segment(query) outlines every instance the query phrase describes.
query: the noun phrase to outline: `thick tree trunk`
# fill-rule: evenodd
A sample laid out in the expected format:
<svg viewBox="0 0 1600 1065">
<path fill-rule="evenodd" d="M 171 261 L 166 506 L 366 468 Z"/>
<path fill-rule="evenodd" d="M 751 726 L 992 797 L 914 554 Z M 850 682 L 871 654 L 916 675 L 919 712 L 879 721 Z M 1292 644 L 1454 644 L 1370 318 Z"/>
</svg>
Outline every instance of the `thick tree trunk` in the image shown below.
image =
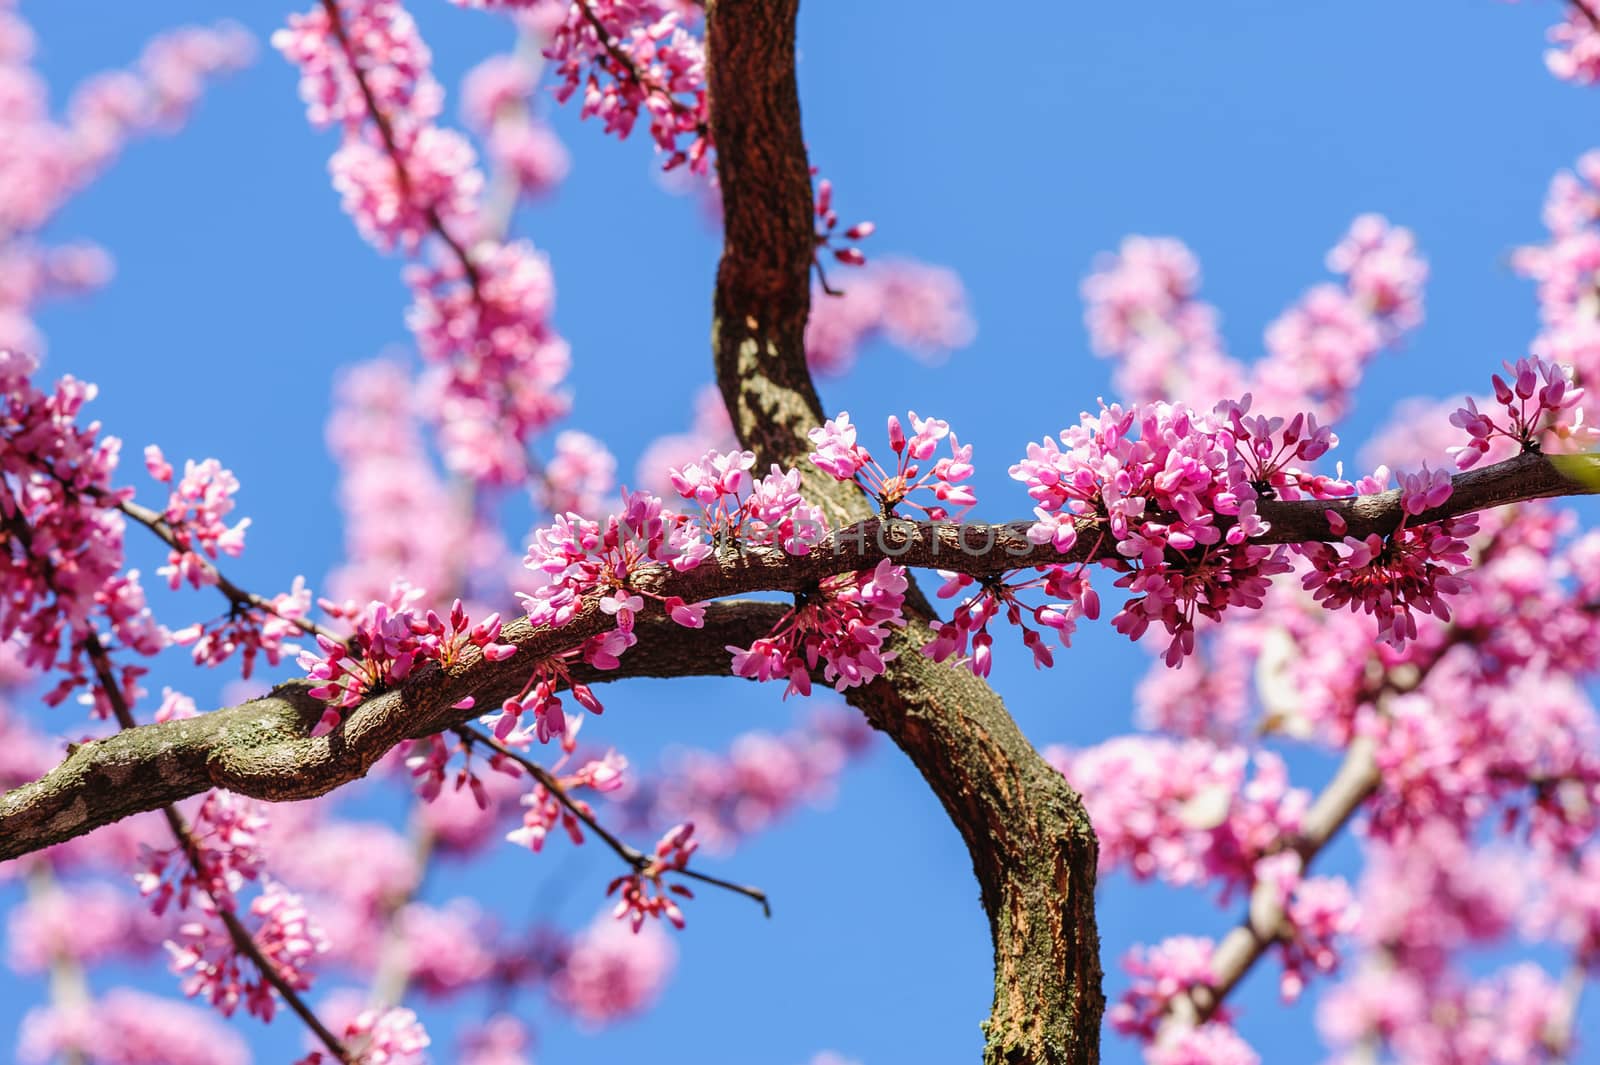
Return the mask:
<svg viewBox="0 0 1600 1065">
<path fill-rule="evenodd" d="M 995 955 L 995 996 L 986 1031 L 985 1065 L 1091 1065 L 1097 1061 L 1103 999 L 1094 906 L 1097 845 L 1080 797 L 1025 739 L 993 689 L 969 673 L 921 656 L 933 613 L 919 593 L 906 603 L 912 622 L 893 642 L 899 656 L 880 679 L 850 693 L 851 700 L 911 758 L 939 798 L 968 845 L 990 923 Z M 710 0 L 707 10 L 712 126 L 724 207 L 725 239 L 715 299 L 713 346 L 718 380 L 739 438 L 760 460 L 802 468 L 808 497 L 823 506 L 836 527 L 873 516 L 864 494 L 817 474 L 806 460 L 806 433 L 824 418 L 803 354 L 814 241 L 811 179 L 802 133 L 794 60 L 796 0 Z"/>
</svg>

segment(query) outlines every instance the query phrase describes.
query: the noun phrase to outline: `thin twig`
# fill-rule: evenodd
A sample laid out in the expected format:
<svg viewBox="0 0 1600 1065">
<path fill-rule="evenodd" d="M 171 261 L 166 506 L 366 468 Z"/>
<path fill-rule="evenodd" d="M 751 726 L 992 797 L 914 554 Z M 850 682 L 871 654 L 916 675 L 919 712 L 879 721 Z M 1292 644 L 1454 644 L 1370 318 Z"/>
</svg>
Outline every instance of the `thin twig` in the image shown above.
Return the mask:
<svg viewBox="0 0 1600 1065">
<path fill-rule="evenodd" d="M 376 98 L 359 63 L 356 51 L 348 35 L 337 0 L 321 0 L 321 5 L 329 20 L 331 32 L 340 45 L 385 149 L 396 171 L 396 179 L 402 199 L 410 201 L 411 181 L 405 166 L 405 158 L 389 118 L 378 106 Z M 434 206 L 427 205 L 423 212 L 430 228 L 452 252 L 458 260 L 469 283 L 476 303 L 482 304 L 481 281 L 477 267 L 465 247 L 448 231 Z"/>
<path fill-rule="evenodd" d="M 654 861 L 650 856 L 620 839 L 600 824 L 584 804 L 572 798 L 558 778 L 546 768 L 483 732 L 469 726 L 460 726 L 453 730 L 466 745 L 480 744 L 513 761 L 525 770 L 626 863 L 638 871 L 646 869 Z M 752 886 L 742 885 L 686 868 L 672 870 L 686 877 L 748 897 L 760 905 L 765 916 L 771 917 L 770 902 L 765 892 Z"/>
<path fill-rule="evenodd" d="M 288 617 L 281 613 L 271 600 L 242 588 L 226 577 L 214 563 L 179 540 L 171 526 L 162 514 L 129 500 L 112 500 L 106 497 L 104 501 L 149 530 L 172 549 L 193 555 L 212 580 L 214 586 L 239 610 L 254 609 L 269 613 L 299 628 L 308 635 L 321 636 L 338 643 L 344 643 L 344 637 L 308 618 Z"/>
<path fill-rule="evenodd" d="M 263 977 L 279 994 L 290 1008 L 339 1061 L 350 1065 L 354 1060 L 342 1043 L 320 1020 L 294 987 L 289 984 L 271 961 L 262 954 L 253 937 L 231 909 L 220 904 L 213 897 L 212 902 L 238 952 L 248 957 Z M 109 658 L 97 635 L 91 632 L 82 642 L 120 726 L 124 729 L 135 728 L 137 723 L 116 681 Z M 199 874 L 203 864 L 189 827 L 174 805 L 164 805 L 162 812 L 178 844 L 192 868 Z"/>
</svg>

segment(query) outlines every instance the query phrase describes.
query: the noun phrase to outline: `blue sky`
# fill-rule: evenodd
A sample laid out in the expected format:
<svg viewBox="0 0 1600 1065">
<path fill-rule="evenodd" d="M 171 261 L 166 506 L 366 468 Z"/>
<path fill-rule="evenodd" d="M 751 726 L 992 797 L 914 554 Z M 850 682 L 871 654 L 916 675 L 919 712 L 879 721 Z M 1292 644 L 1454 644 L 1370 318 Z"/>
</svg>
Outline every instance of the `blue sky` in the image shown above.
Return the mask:
<svg viewBox="0 0 1600 1065">
<path fill-rule="evenodd" d="M 1549 176 L 1594 145 L 1600 95 L 1554 82 L 1541 65 L 1542 37 L 1560 5 L 1461 0 L 1092 4 L 1021 0 L 1005 5 L 808 1 L 801 16 L 801 86 L 811 157 L 835 183 L 841 213 L 878 222 L 869 253 L 904 253 L 960 270 L 979 321 L 977 342 L 935 370 L 876 350 L 849 378 L 823 383 L 824 402 L 869 426 L 906 407 L 947 418 L 976 450 L 982 515 L 1002 520 L 1025 513 L 1025 496 L 1004 474 L 1029 440 L 1058 430 L 1109 388 L 1107 367 L 1088 354 L 1077 287 L 1094 256 L 1131 232 L 1179 236 L 1197 251 L 1234 354 L 1255 355 L 1264 324 L 1323 274 L 1322 256 L 1355 214 L 1375 210 L 1413 229 L 1432 266 L 1426 323 L 1404 350 L 1377 363 L 1343 432 L 1347 457 L 1401 396 L 1477 391 L 1501 359 L 1522 353 L 1536 325 L 1531 286 L 1510 274 L 1508 251 L 1540 236 L 1539 206 Z M 97 239 L 115 255 L 118 275 L 104 292 L 42 313 L 51 373 L 70 372 L 102 385 L 94 413 L 133 450 L 154 440 L 173 458 L 217 456 L 241 476 L 251 547 L 230 572 L 258 590 L 284 589 L 296 573 L 318 583 L 339 557 L 334 472 L 321 441 L 336 367 L 406 343 L 399 261 L 374 254 L 340 211 L 325 170 L 335 140 L 307 128 L 291 70 L 264 42 L 290 8 L 253 0 L 232 10 L 263 42 L 257 64 L 214 89 L 180 137 L 141 142 L 57 220 L 52 237 Z M 763 922 L 746 901 L 707 895 L 694 902 L 676 981 L 655 1013 L 591 1041 L 537 1012 L 540 1062 L 656 1060 L 664 1065 L 796 1065 L 826 1047 L 873 1065 L 941 1065 L 976 1061 L 990 992 L 987 930 L 962 844 L 917 776 L 885 742 L 825 813 L 798 818 L 741 850 L 725 868 L 772 891 L 776 917 Z M 575 163 L 558 197 L 519 216 L 516 229 L 550 254 L 558 282 L 558 325 L 574 346 L 575 426 L 605 437 L 629 471 L 645 442 L 686 425 L 690 398 L 709 377 L 709 306 L 718 242 L 691 201 L 661 192 L 647 143 L 618 144 L 565 109 L 553 115 Z M 1130 690 L 1147 656 L 1100 625 L 1049 673 L 1034 673 L 1005 641 L 994 682 L 1035 741 L 1086 744 L 1129 728 Z M 611 693 L 605 735 L 643 762 L 669 742 L 719 745 L 746 727 L 784 727 L 799 709 L 742 682 L 634 682 Z M 40 65 L 60 97 L 79 75 L 130 60 L 153 31 L 214 16 L 215 4 L 56 0 L 23 5 L 40 38 Z M 1115 961 L 1133 942 L 1183 932 L 1218 935 L 1235 919 L 1196 896 L 1109 879 L 1099 893 L 1109 992 L 1122 988 Z M 434 0 L 412 1 L 448 89 L 476 58 L 511 45 L 504 21 Z M 1267 966 L 1243 988 L 1241 1028 L 1270 1062 L 1315 1062 L 1308 1007 L 1280 1008 Z M 478 888 L 531 901 L 558 862 L 505 848 Z M 0 1032 L 43 992 L 0 975 Z M 287 1059 L 293 1033 L 246 1024 L 266 1060 Z M 584 883 L 560 894 L 561 916 L 577 924 L 591 912 Z M 175 668 L 152 678 L 210 698 L 212 681 Z M 587 854 L 558 868 L 601 885 L 610 868 Z M 1108 1035 L 1107 1062 L 1137 1061 L 1135 1048 Z M 1293 763 L 1313 787 L 1326 763 L 1306 755 Z M 1327 866 L 1349 868 L 1348 845 Z"/>
</svg>

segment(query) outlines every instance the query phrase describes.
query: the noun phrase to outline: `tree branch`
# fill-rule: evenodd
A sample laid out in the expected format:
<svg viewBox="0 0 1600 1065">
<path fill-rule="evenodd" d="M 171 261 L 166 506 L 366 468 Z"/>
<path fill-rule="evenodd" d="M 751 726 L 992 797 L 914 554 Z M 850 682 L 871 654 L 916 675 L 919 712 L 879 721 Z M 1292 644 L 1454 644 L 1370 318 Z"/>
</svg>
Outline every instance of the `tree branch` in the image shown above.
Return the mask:
<svg viewBox="0 0 1600 1065">
<path fill-rule="evenodd" d="M 1200 1024 L 1212 1017 L 1230 993 L 1283 932 L 1285 913 L 1274 886 L 1262 881 L 1252 893 L 1244 920 L 1227 934 L 1212 954 L 1213 981 L 1173 1000 L 1172 1019 L 1182 1025 Z M 1290 849 L 1300 855 L 1303 869 L 1332 841 L 1381 782 L 1372 738 L 1354 736 L 1333 779 L 1314 800 Z"/>
<path fill-rule="evenodd" d="M 302 681 L 281 685 L 265 698 L 193 719 L 143 726 L 81 746 L 45 777 L 0 796 L 0 861 L 63 841 L 113 821 L 216 787 L 275 802 L 313 797 L 363 775 L 396 743 L 437 733 L 471 717 L 453 706 L 470 695 L 486 706 L 519 692 L 536 660 L 572 649 L 615 623 L 591 601 L 566 627 L 534 629 L 523 617 L 507 623 L 502 637 L 520 650 L 508 660 L 493 663 L 472 652 L 447 671 L 435 666 L 418 670 L 400 689 L 376 694 L 348 713 L 342 725 L 324 738 L 308 735 L 323 709 Z M 697 602 L 760 591 L 799 591 L 826 577 L 868 568 L 885 558 L 907 565 L 944 568 L 982 577 L 1049 562 L 1091 560 L 1093 524 L 1086 523 L 1077 548 L 1064 556 L 1026 541 L 1027 523 L 964 526 L 869 519 L 828 538 L 807 556 L 795 557 L 775 548 L 726 549 L 684 574 L 662 567 L 636 572 L 636 587 Z M 577 679 L 599 680 L 638 676 L 725 675 L 730 670 L 725 645 L 747 645 L 767 633 L 784 611 L 777 603 L 713 603 L 704 630 L 684 630 L 659 617 L 641 619 L 641 638 L 616 672 L 574 669 Z M 1431 520 L 1521 500 L 1597 491 L 1600 460 L 1593 456 L 1556 457 L 1528 454 L 1457 477 L 1457 491 L 1445 505 L 1414 520 Z M 1345 515 L 1352 535 L 1392 530 L 1402 517 L 1398 494 L 1390 492 L 1351 500 L 1263 503 L 1260 512 L 1274 524 L 1264 541 L 1334 540 L 1322 512 L 1331 508 Z M 924 638 L 915 627 L 895 642 L 909 671 Z M 938 689 L 950 668 L 929 663 L 926 683 Z M 835 507 L 852 506 L 850 499 L 834 493 Z M 988 689 L 980 684 L 968 694 L 975 699 Z"/>
<path fill-rule="evenodd" d="M 321 738 L 309 735 L 325 709 L 303 680 L 281 684 L 265 697 L 197 717 L 135 727 L 72 748 L 65 760 L 43 777 L 0 795 L 0 860 L 11 859 L 79 836 L 102 826 L 218 787 L 264 801 L 290 801 L 318 796 L 365 775 L 386 752 L 403 740 L 421 738 L 472 719 L 476 712 L 451 706 L 471 694 L 481 705 L 493 705 L 521 690 L 538 647 L 551 647 L 549 631 L 537 632 L 522 618 L 505 625 L 503 638 L 527 650 L 499 663 L 476 658 L 452 671 L 423 670 L 403 688 L 375 695 L 350 711 L 340 726 Z M 733 602 L 708 607 L 704 629 L 687 631 L 663 618 L 639 618 L 640 643 L 614 671 L 600 671 L 579 663 L 569 669 L 574 680 L 591 683 L 641 676 L 726 675 L 729 671 L 728 643 L 747 644 L 770 630 L 786 609 L 780 604 Z"/>
</svg>

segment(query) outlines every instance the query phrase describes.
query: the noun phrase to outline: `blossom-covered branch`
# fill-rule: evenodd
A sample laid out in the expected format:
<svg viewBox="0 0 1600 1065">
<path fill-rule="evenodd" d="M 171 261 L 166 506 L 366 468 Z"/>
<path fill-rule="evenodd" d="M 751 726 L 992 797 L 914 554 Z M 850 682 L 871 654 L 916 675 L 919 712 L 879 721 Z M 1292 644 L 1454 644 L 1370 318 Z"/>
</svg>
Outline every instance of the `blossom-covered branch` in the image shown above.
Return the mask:
<svg viewBox="0 0 1600 1065">
<path fill-rule="evenodd" d="M 300 993 L 303 987 L 280 970 L 278 960 L 267 957 L 234 911 L 232 898 L 218 898 L 202 885 L 208 907 L 224 926 L 233 951 L 248 959 L 260 975 L 339 1062 L 350 1063 L 354 1060 L 346 1048 L 321 1021 Z M 115 718 L 124 732 L 137 727 L 133 714 L 116 679 L 108 655 L 96 636 L 91 634 L 86 641 L 87 649 L 102 692 L 113 708 Z M 160 807 L 169 828 L 195 877 L 204 877 L 207 865 L 182 814 L 170 803 Z M 224 988 L 219 982 L 212 989 L 215 996 L 239 994 L 236 987 Z M 265 1017 L 271 1018 L 271 1006 L 263 1006 L 258 1009 Z"/>
</svg>

